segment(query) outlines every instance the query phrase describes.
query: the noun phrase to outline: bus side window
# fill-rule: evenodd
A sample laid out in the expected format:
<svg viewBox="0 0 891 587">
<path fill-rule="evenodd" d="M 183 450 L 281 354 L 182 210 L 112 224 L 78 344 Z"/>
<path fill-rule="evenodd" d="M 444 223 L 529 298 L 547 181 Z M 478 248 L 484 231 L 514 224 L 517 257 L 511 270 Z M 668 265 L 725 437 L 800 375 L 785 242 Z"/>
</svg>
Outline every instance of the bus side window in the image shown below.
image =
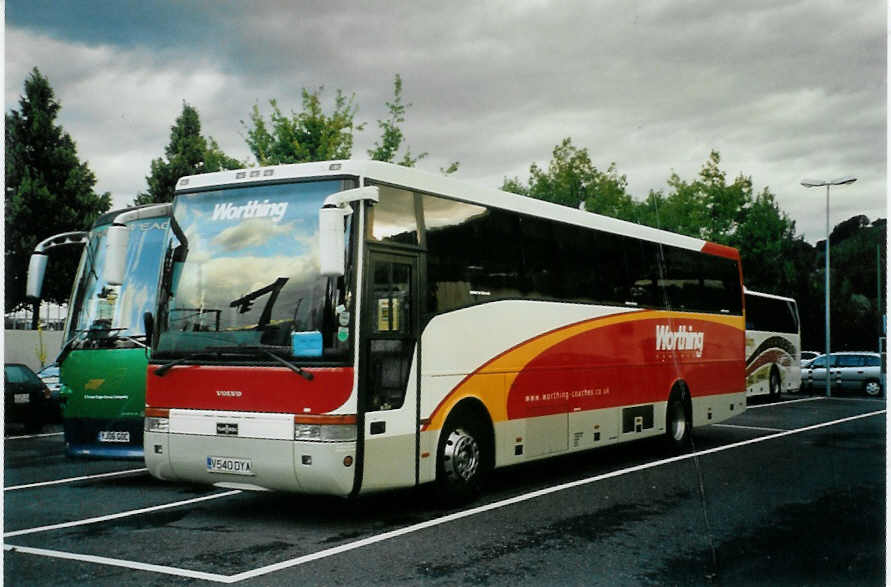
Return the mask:
<svg viewBox="0 0 891 587">
<path fill-rule="evenodd" d="M 403 405 L 415 341 L 414 336 L 413 309 L 414 268 L 412 264 L 387 258 L 377 258 L 372 261 L 373 265 L 370 306 L 371 329 L 369 339 L 369 409 L 374 410 L 384 410 L 397 409 Z"/>
<path fill-rule="evenodd" d="M 417 246 L 419 242 L 419 233 L 415 211 L 414 194 L 409 191 L 382 185 L 378 186 L 380 197 L 379 203 L 369 209 L 369 221 L 367 225 L 367 239 L 375 241 L 396 243 Z"/>
</svg>

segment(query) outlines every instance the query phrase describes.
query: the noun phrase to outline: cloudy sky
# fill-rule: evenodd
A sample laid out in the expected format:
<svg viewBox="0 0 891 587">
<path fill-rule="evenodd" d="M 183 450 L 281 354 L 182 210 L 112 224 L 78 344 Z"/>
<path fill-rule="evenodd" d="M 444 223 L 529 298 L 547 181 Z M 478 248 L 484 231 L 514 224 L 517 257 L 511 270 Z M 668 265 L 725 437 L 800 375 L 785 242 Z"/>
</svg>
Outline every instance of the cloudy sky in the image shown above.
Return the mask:
<svg viewBox="0 0 891 587">
<path fill-rule="evenodd" d="M 268 113 L 267 101 L 274 97 L 285 110 L 300 110 L 300 89 L 324 86 L 330 99 L 337 88 L 354 95 L 365 130 L 356 137 L 353 156 L 361 159 L 379 136 L 375 120 L 386 117 L 385 101 L 391 98 L 394 73 L 403 76 L 405 99 L 413 104 L 402 127 L 413 152 L 430 152 L 418 167 L 435 172 L 455 159 L 461 163 L 456 179 L 498 188 L 506 176 L 526 180 L 531 162 L 548 165 L 553 147 L 565 137 L 588 150 L 595 165 L 603 171 L 614 161 L 636 198 L 665 186 L 671 171 L 693 180 L 712 149 L 719 150 L 727 176 L 751 175 L 757 192 L 768 186 L 809 242 L 821 239 L 825 230 L 825 190 L 800 187 L 801 178 L 859 177 L 857 183 L 832 190 L 832 225 L 860 212 L 872 219 L 886 216 L 886 2 L 882 0 L 742 0 L 734 3 L 705 0 L 620 0 L 465 2 L 218 1 L 106 0 L 7 0 L 5 19 L 5 98 L 7 111 L 17 107 L 27 73 L 36 65 L 49 79 L 62 106 L 59 119 L 96 175 L 98 191 L 111 191 L 117 205 L 128 204 L 145 185 L 151 159 L 161 156 L 184 99 L 199 110 L 204 134 L 214 137 L 229 155 L 249 159 L 242 124 L 255 103 Z"/>
</svg>

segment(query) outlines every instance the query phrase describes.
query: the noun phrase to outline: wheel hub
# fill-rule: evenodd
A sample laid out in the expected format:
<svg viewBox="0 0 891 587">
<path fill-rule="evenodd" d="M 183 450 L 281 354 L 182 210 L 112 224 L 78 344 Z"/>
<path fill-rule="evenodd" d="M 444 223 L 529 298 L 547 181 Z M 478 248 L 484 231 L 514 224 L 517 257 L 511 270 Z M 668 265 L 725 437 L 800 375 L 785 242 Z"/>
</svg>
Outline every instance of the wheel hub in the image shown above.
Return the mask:
<svg viewBox="0 0 891 587">
<path fill-rule="evenodd" d="M 674 402 L 672 406 L 670 427 L 672 436 L 674 440 L 679 441 L 683 439 L 686 433 L 686 429 L 687 423 L 683 405 L 679 402 Z"/>
<path fill-rule="evenodd" d="M 450 479 L 466 482 L 478 473 L 480 462 L 480 450 L 476 439 L 462 429 L 456 429 L 449 436 L 445 443 L 443 464 L 444 470 Z"/>
</svg>

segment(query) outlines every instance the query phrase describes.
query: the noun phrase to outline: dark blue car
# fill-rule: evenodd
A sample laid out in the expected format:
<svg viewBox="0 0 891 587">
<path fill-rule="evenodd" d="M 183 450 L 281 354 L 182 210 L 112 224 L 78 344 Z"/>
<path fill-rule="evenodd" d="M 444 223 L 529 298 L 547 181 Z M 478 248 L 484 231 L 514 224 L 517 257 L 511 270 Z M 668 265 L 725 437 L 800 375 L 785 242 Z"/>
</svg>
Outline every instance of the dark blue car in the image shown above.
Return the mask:
<svg viewBox="0 0 891 587">
<path fill-rule="evenodd" d="M 13 363 L 4 364 L 5 385 L 5 409 L 4 416 L 6 424 L 15 423 L 24 424 L 26 431 L 34 433 L 39 431 L 51 416 L 50 411 L 50 405 L 51 394 L 49 389 L 29 367 L 23 364 Z"/>
</svg>

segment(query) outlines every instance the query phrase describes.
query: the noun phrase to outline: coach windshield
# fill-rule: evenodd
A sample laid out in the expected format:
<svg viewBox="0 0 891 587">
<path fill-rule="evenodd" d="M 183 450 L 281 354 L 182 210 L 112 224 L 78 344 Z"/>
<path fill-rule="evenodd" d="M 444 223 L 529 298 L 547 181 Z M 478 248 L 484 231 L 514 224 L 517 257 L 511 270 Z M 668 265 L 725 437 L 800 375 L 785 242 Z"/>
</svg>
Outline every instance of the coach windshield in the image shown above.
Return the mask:
<svg viewBox="0 0 891 587">
<path fill-rule="evenodd" d="M 344 358 L 351 340 L 349 304 L 351 299 L 344 285 L 349 279 L 322 277 L 319 270 L 318 212 L 327 196 L 343 189 L 344 181 L 338 179 L 297 183 L 244 186 L 177 196 L 173 216 L 187 238 L 187 248 L 170 249 L 162 287 L 168 294 L 160 306 L 157 356 L 182 356 L 197 353 L 218 354 L 252 352 L 299 358 L 301 362 Z M 349 216 L 344 227 L 349 235 Z"/>
<path fill-rule="evenodd" d="M 135 221 L 128 224 L 130 235 L 125 261 L 126 281 L 121 285 L 111 285 L 106 281 L 105 268 L 108 225 L 97 227 L 92 230 L 78 270 L 79 279 L 74 291 L 66 341 L 74 343 L 74 348 L 80 348 L 81 342 L 86 347 L 107 346 L 113 343 L 117 346 L 134 346 L 133 338 L 144 336 L 143 314 L 155 306 L 160 256 L 155 252 L 160 249 L 167 229 L 167 219 L 154 217 Z"/>
</svg>

